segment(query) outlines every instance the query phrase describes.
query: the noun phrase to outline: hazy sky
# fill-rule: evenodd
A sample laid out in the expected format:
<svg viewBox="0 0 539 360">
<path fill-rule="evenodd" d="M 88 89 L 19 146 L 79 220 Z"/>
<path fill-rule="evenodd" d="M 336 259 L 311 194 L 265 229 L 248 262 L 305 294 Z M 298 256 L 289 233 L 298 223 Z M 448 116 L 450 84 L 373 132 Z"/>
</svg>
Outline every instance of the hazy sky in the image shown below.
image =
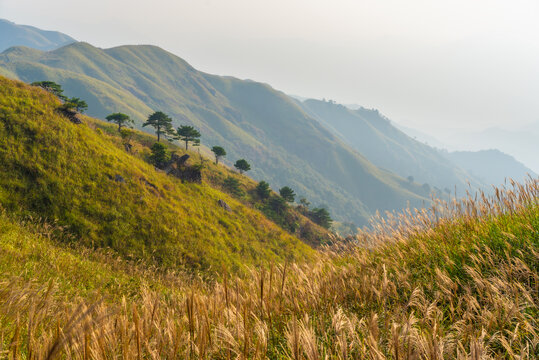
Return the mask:
<svg viewBox="0 0 539 360">
<path fill-rule="evenodd" d="M 539 0 L 447 0 L 120 0 L 0 0 L 0 17 L 16 22 L 59 31 L 102 48 L 125 44 L 156 44 L 180 56 L 200 70 L 266 82 L 287 93 L 309 97 L 333 99 L 342 103 L 354 103 L 377 108 L 396 121 L 431 132 L 450 127 L 476 129 L 492 126 L 509 128 L 539 121 Z"/>
</svg>

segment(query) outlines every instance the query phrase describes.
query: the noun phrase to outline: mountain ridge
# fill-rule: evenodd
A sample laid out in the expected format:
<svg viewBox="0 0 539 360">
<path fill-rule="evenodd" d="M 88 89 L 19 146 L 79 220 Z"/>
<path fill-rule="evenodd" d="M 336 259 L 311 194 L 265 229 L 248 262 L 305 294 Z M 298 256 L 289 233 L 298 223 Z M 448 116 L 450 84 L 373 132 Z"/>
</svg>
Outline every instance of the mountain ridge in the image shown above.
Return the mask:
<svg viewBox="0 0 539 360">
<path fill-rule="evenodd" d="M 530 177 L 537 177 L 537 174 L 520 162 L 516 160 L 513 156 L 507 154 L 496 149 L 487 149 L 489 150 L 469 151 L 457 151 L 444 153 L 445 156 L 469 172 L 474 174 L 486 183 L 490 185 L 499 186 L 503 184 L 510 178 L 520 183 L 524 183 Z M 503 174 L 496 170 L 500 168 L 504 169 Z M 491 165 L 496 163 L 496 167 Z"/>
<path fill-rule="evenodd" d="M 257 164 L 250 173 L 256 180 L 265 180 L 278 187 L 286 185 L 292 186 L 300 196 L 305 196 L 317 204 L 329 206 L 336 218 L 355 222 L 359 225 L 367 225 L 369 216 L 376 212 L 404 208 L 409 203 L 413 206 L 419 206 L 428 200 L 419 185 L 410 184 L 402 178 L 375 167 L 365 158 L 322 127 L 285 94 L 261 83 L 207 74 L 198 71 L 182 59 L 155 46 L 122 46 L 103 50 L 86 43 L 75 43 L 50 52 L 42 52 L 38 57 L 33 53 L 30 59 L 23 55 L 9 58 L 9 54 L 0 54 L 0 67 L 28 82 L 46 79 L 58 82 L 72 95 L 88 99 L 90 115 L 102 118 L 117 109 L 136 108 L 141 115 L 144 109 L 163 110 L 175 119 L 175 125 L 186 123 L 196 126 L 203 133 L 202 142 L 207 145 L 224 145 L 231 158 L 245 158 Z M 134 115 L 136 125 L 139 129 L 146 117 Z M 110 89 L 105 89 L 103 82 L 117 90 L 117 96 L 109 96 Z M 119 94 L 128 94 L 137 100 L 128 100 Z M 320 145 L 328 152 L 320 152 Z M 272 107 L 264 106 L 272 102 Z"/>
<path fill-rule="evenodd" d="M 300 103 L 306 110 L 335 132 L 352 147 L 364 155 L 377 166 L 390 170 L 403 177 L 411 176 L 416 181 L 441 188 L 452 187 L 466 188 L 470 181 L 475 188 L 479 188 L 483 185 L 471 175 L 439 154 L 438 150 L 413 139 L 397 128 L 377 110 L 359 107 L 354 109 L 329 101 L 307 99 Z"/>
<path fill-rule="evenodd" d="M 0 32 L 3 36 L 0 36 L 0 52 L 1 52 L 13 46 L 17 46 L 21 45 L 42 50 L 50 50 L 55 49 L 76 41 L 75 39 L 65 34 L 56 31 L 42 30 L 32 26 L 16 24 L 13 22 L 0 18 Z"/>
</svg>

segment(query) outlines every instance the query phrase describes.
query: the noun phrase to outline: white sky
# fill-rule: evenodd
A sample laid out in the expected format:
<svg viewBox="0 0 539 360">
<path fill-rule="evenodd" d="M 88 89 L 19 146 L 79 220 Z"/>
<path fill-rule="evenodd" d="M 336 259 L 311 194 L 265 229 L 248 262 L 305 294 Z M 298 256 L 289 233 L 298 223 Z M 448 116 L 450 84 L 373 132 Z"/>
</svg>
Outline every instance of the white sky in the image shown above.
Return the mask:
<svg viewBox="0 0 539 360">
<path fill-rule="evenodd" d="M 356 103 L 368 107 L 375 107 L 397 122 L 435 133 L 447 128 L 478 129 L 493 126 L 512 128 L 539 121 L 539 0 L 447 0 L 159 0 L 0 0 L 0 18 L 45 29 L 57 30 L 100 47 L 109 47 L 126 44 L 156 44 L 185 59 L 198 69 L 212 73 L 235 76 L 266 82 L 287 93 L 309 97 L 333 99 L 342 103 Z"/>
</svg>

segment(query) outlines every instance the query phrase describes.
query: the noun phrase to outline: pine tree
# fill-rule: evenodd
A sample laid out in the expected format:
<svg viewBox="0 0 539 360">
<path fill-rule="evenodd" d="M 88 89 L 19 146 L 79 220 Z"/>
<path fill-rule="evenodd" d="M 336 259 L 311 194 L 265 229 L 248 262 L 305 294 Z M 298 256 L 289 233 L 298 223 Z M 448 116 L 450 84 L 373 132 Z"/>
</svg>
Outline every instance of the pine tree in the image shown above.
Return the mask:
<svg viewBox="0 0 539 360">
<path fill-rule="evenodd" d="M 172 119 L 167 115 L 161 111 L 157 111 L 150 115 L 147 120 L 143 125 L 143 127 L 150 126 L 154 127 L 156 131 L 157 137 L 157 141 L 160 142 L 161 134 L 165 137 L 169 137 L 174 135 L 174 130 L 172 127 Z"/>
<path fill-rule="evenodd" d="M 176 132 L 177 136 L 178 139 L 185 142 L 185 149 L 188 150 L 188 143 L 192 141 L 194 146 L 198 146 L 195 144 L 200 144 L 200 140 L 199 139 L 201 136 L 200 132 L 193 127 L 194 126 L 183 125 L 178 128 Z"/>
<path fill-rule="evenodd" d="M 295 199 L 295 195 L 296 195 L 292 189 L 290 187 L 286 186 L 279 190 L 280 196 L 288 202 L 292 203 Z"/>
<path fill-rule="evenodd" d="M 122 128 L 122 126 L 128 126 L 131 124 L 133 124 L 133 120 L 127 115 L 122 113 L 113 113 L 109 115 L 106 118 L 107 121 L 116 123 L 118 126 L 118 131 L 121 132 Z"/>
<path fill-rule="evenodd" d="M 220 158 L 226 156 L 226 152 L 224 148 L 220 146 L 213 146 L 211 150 L 214 154 L 215 156 L 215 164 L 218 164 Z"/>
<path fill-rule="evenodd" d="M 243 172 L 251 170 L 250 165 L 245 159 L 238 159 L 234 165 L 239 171 L 241 175 Z"/>
</svg>

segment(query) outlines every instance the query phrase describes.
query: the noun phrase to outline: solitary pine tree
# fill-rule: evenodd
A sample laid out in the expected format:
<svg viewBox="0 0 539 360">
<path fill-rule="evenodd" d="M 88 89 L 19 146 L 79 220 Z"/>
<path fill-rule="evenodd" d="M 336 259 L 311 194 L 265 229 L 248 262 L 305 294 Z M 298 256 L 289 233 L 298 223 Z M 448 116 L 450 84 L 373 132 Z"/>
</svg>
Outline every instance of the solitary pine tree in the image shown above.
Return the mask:
<svg viewBox="0 0 539 360">
<path fill-rule="evenodd" d="M 226 152 L 224 148 L 220 146 L 213 146 L 211 150 L 214 154 L 215 156 L 215 164 L 218 164 L 220 158 L 226 156 Z"/>
<path fill-rule="evenodd" d="M 290 203 L 294 202 L 296 193 L 295 195 L 294 191 L 289 187 L 287 185 L 279 190 L 280 196 L 285 200 Z"/>
<path fill-rule="evenodd" d="M 200 144 L 200 140 L 199 139 L 201 135 L 199 131 L 197 130 L 192 126 L 187 125 L 183 125 L 178 128 L 176 132 L 178 139 L 185 142 L 185 149 L 188 150 L 188 143 L 191 142 L 195 143 L 198 139 L 198 146 Z"/>
<path fill-rule="evenodd" d="M 107 121 L 116 123 L 118 126 L 118 131 L 121 132 L 122 128 L 122 126 L 128 126 L 131 124 L 133 124 L 133 120 L 127 115 L 123 113 L 113 113 L 109 115 L 106 118 Z"/>
<path fill-rule="evenodd" d="M 238 159 L 234 165 L 239 171 L 241 175 L 243 172 L 251 170 L 250 169 L 250 164 L 244 159 Z"/>
<path fill-rule="evenodd" d="M 143 125 L 143 127 L 150 126 L 154 127 L 156 131 L 157 137 L 157 141 L 159 142 L 162 134 L 165 137 L 174 135 L 174 130 L 172 127 L 172 119 L 167 115 L 161 111 L 157 111 L 150 115 L 147 120 Z"/>
</svg>

